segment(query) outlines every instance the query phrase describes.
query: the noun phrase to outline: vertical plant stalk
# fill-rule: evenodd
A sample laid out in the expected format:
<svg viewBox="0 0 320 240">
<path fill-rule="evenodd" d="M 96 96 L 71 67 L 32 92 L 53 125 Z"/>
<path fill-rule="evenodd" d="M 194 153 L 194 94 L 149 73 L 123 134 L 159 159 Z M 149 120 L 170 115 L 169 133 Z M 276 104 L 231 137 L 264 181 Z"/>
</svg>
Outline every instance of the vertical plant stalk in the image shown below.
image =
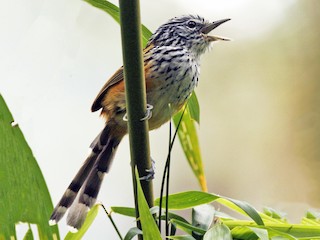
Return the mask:
<svg viewBox="0 0 320 240">
<path fill-rule="evenodd" d="M 128 131 L 129 135 L 131 159 L 132 175 L 134 190 L 136 211 L 138 216 L 137 197 L 135 173 L 135 167 L 136 165 L 140 176 L 145 176 L 148 174 L 146 170 L 151 168 L 150 152 L 149 147 L 148 122 L 147 120 L 140 120 L 145 117 L 146 111 L 146 96 L 143 63 L 141 33 L 140 10 L 139 0 L 119 0 L 122 42 L 123 56 L 124 72 L 126 95 L 126 101 L 128 125 Z M 153 188 L 152 181 L 141 181 L 142 188 L 149 207 L 153 207 Z M 139 220 L 137 223 L 139 228 L 140 228 Z"/>
<path fill-rule="evenodd" d="M 187 103 L 181 113 L 180 119 L 176 125 L 176 129 L 172 139 L 171 138 L 171 130 L 172 132 L 171 125 L 172 127 L 171 122 L 170 120 L 169 131 L 169 146 L 168 153 L 163 173 L 160 192 L 159 209 L 159 213 L 158 226 L 160 233 L 161 231 L 161 225 L 162 209 L 163 193 L 164 195 L 165 183 L 166 183 L 166 211 L 165 219 L 166 229 L 166 236 L 168 236 L 168 230 L 169 232 L 168 226 L 169 222 L 168 211 L 168 204 L 169 196 L 168 198 L 169 192 L 169 180 L 170 168 L 171 154 L 172 148 L 176 138 L 181 123 L 185 112 L 186 111 Z"/>
</svg>

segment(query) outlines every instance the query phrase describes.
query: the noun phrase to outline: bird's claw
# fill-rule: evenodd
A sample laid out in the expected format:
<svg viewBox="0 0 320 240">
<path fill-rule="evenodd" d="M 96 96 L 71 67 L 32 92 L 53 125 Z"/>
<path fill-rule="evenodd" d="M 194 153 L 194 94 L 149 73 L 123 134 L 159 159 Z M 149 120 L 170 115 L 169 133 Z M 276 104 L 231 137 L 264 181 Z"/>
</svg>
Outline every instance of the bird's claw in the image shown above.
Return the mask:
<svg viewBox="0 0 320 240">
<path fill-rule="evenodd" d="M 149 104 L 147 104 L 146 109 L 146 113 L 144 117 L 139 120 L 142 121 L 148 120 L 152 117 L 152 113 L 153 105 Z M 127 123 L 128 119 L 127 114 L 126 113 L 123 117 L 123 121 L 126 121 Z"/>
<path fill-rule="evenodd" d="M 147 104 L 146 108 L 146 112 L 145 117 L 141 118 L 140 121 L 143 121 L 148 120 L 152 117 L 152 113 L 153 105 L 149 104 Z"/>
<path fill-rule="evenodd" d="M 140 177 L 140 180 L 150 181 L 154 179 L 155 171 L 155 162 L 152 158 L 151 161 L 151 168 L 149 169 L 144 170 L 148 173 L 146 176 Z"/>
</svg>

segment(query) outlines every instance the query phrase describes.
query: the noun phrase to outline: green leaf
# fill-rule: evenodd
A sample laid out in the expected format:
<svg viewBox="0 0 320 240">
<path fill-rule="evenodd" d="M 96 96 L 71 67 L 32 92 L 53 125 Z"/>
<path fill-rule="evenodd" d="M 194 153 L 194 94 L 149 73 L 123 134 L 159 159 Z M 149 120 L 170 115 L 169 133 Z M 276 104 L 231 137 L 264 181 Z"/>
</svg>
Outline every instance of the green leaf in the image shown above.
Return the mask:
<svg viewBox="0 0 320 240">
<path fill-rule="evenodd" d="M 181 235 L 179 236 L 167 236 L 168 239 L 179 240 L 195 240 L 195 238 L 189 235 Z"/>
<path fill-rule="evenodd" d="M 168 209 L 174 209 L 178 210 L 190 208 L 200 205 L 209 203 L 219 198 L 220 197 L 216 195 L 198 191 L 186 191 L 188 192 L 183 192 L 169 195 Z M 167 197 L 163 197 L 163 202 L 162 200 L 163 206 L 161 207 L 165 208 L 166 198 Z M 159 198 L 155 200 L 155 205 L 159 206 L 160 202 Z"/>
<path fill-rule="evenodd" d="M 198 100 L 195 92 L 193 92 L 189 99 L 187 104 L 188 112 L 190 113 L 190 117 L 199 124 L 200 124 L 200 108 Z"/>
<path fill-rule="evenodd" d="M 205 234 L 206 231 L 200 228 L 194 226 L 189 223 L 188 223 L 181 221 L 180 221 L 176 219 L 172 219 L 169 221 L 173 224 L 178 228 L 182 230 L 191 235 L 193 233 L 191 232 L 196 232 L 202 234 L 202 235 Z"/>
<path fill-rule="evenodd" d="M 134 238 L 134 237 L 138 235 L 142 235 L 143 233 L 139 228 L 135 227 L 134 227 L 130 229 L 127 233 L 124 239 L 125 240 L 130 240 Z"/>
<path fill-rule="evenodd" d="M 248 227 L 259 237 L 260 240 L 269 240 L 269 238 L 268 231 L 265 229 L 252 227 Z"/>
<path fill-rule="evenodd" d="M 96 217 L 97 216 L 100 204 L 95 204 L 90 210 L 83 225 L 79 230 L 78 232 L 74 233 L 69 232 L 66 236 L 64 240 L 77 240 L 82 238 L 89 228 L 93 222 Z"/>
<path fill-rule="evenodd" d="M 190 120 L 194 120 L 199 123 L 199 119 L 200 111 L 199 104 L 196 96 L 194 91 L 190 98 L 182 121 L 183 129 L 181 128 L 178 129 L 178 133 L 181 144 L 186 156 L 189 163 L 203 191 L 207 191 L 207 187 L 202 161 L 195 123 Z M 119 8 L 106 0 L 83 0 L 85 1 L 93 6 L 98 8 L 108 13 L 116 22 L 120 23 Z M 143 25 L 142 26 L 142 41 L 144 48 L 152 34 L 150 30 Z M 177 113 L 173 118 L 174 122 L 176 126 L 179 121 L 181 113 Z"/>
<path fill-rule="evenodd" d="M 270 238 L 274 240 L 279 240 L 283 239 L 290 240 L 297 240 L 297 238 L 285 232 L 282 232 L 271 228 L 267 228 L 268 233 Z M 310 238 L 310 240 L 315 238 L 311 237 L 313 238 Z"/>
<path fill-rule="evenodd" d="M 214 218 L 215 211 L 213 207 L 214 206 L 212 206 L 208 204 L 203 204 L 205 205 L 200 205 L 193 208 L 192 211 L 192 225 L 195 226 L 199 227 L 205 230 L 208 230 L 212 223 Z"/>
<path fill-rule="evenodd" d="M 161 240 L 161 235 L 157 226 L 155 220 L 151 214 L 142 189 L 139 178 L 139 175 L 136 168 L 136 176 L 137 188 L 138 202 L 139 216 L 143 233 L 143 238 L 146 240 Z"/>
<path fill-rule="evenodd" d="M 120 19 L 119 8 L 115 5 L 105 0 L 83 0 L 85 1 L 93 6 L 98 8 L 108 13 L 116 22 L 120 23 Z M 145 46 L 146 45 L 148 40 L 151 36 L 152 34 L 149 29 L 142 25 L 142 38 L 143 46 Z"/>
<path fill-rule="evenodd" d="M 112 212 L 123 215 L 131 217 L 136 217 L 136 212 L 135 208 L 127 207 L 118 207 L 115 206 L 111 207 Z"/>
<path fill-rule="evenodd" d="M 113 19 L 119 23 L 120 21 L 120 15 L 119 8 L 113 4 L 107 1 L 103 0 L 83 0 L 85 1 L 93 6 L 98 8 L 108 13 Z"/>
<path fill-rule="evenodd" d="M 231 233 L 230 229 L 226 226 L 223 224 L 218 223 L 218 224 L 215 225 L 210 229 L 206 232 L 203 238 L 203 240 L 231 240 L 233 239 Z"/>
<path fill-rule="evenodd" d="M 236 239 L 255 240 L 258 240 L 258 236 L 254 233 L 252 229 L 251 229 L 247 226 L 236 226 L 238 227 L 235 227 L 231 230 L 232 236 Z"/>
<path fill-rule="evenodd" d="M 0 239 L 7 239 L 16 238 L 15 228 L 15 224 L 19 222 L 25 222 L 37 225 L 38 231 L 39 239 L 59 239 L 59 235 L 57 226 L 49 226 L 48 221 L 53 208 L 49 193 L 44 179 L 40 169 L 20 129 L 19 125 L 12 124 L 13 118 L 2 96 L 0 95 L 0 167 L 1 165 L 0 174 Z"/>
<path fill-rule="evenodd" d="M 188 221 L 186 219 L 179 215 L 175 214 L 171 212 L 168 213 L 169 220 L 171 219 L 175 219 L 180 221 L 183 222 L 188 223 Z M 165 220 L 165 215 L 164 213 L 161 217 L 161 220 Z"/>
<path fill-rule="evenodd" d="M 263 210 L 263 211 L 266 215 L 275 219 L 282 220 L 282 221 L 286 221 L 285 216 L 286 214 L 284 212 L 278 211 L 272 208 L 268 207 L 264 207 Z"/>
<path fill-rule="evenodd" d="M 224 212 L 219 211 L 215 210 L 215 217 L 219 218 L 220 219 L 231 220 L 235 220 L 235 218 Z"/>
<path fill-rule="evenodd" d="M 230 208 L 244 215 L 248 216 L 252 219 L 259 225 L 264 225 L 264 223 L 258 212 L 250 205 L 246 202 L 233 199 L 226 197 L 222 197 L 217 200 L 217 202 L 218 202 L 229 207 Z"/>
<path fill-rule="evenodd" d="M 319 220 L 320 218 L 320 212 L 313 210 L 308 210 L 305 215 L 306 218 L 315 220 Z"/>
<path fill-rule="evenodd" d="M 234 236 L 234 229 L 238 230 L 240 228 L 245 227 L 252 227 L 266 229 L 268 230 L 269 237 L 277 237 L 275 236 L 287 237 L 285 238 L 295 240 L 296 238 L 303 239 L 320 239 L 320 227 L 318 226 L 298 224 L 291 224 L 280 222 L 282 223 L 271 223 L 267 222 L 264 226 L 262 225 L 258 226 L 255 222 L 251 221 L 237 220 L 229 220 L 222 222 L 225 224 L 231 229 L 232 229 L 232 233 Z M 249 229 L 245 228 L 244 228 L 246 232 Z M 248 239 L 247 237 L 243 239 Z"/>
<path fill-rule="evenodd" d="M 152 32 L 146 27 L 142 24 L 142 42 L 144 47 L 146 46 L 149 39 L 152 35 Z"/>
<path fill-rule="evenodd" d="M 23 239 L 24 240 L 33 240 L 34 238 L 32 230 L 30 224 L 28 224 L 28 230 L 25 235 Z"/>
<path fill-rule="evenodd" d="M 277 224 L 283 223 L 283 221 L 278 219 L 273 218 L 269 216 L 264 213 L 259 213 L 260 216 L 264 222 L 264 223 L 268 222 L 269 223 L 279 223 Z"/>
<path fill-rule="evenodd" d="M 191 108 L 187 107 L 184 113 L 178 132 L 179 139 L 184 152 L 189 164 L 199 183 L 203 191 L 207 191 L 207 186 L 202 160 L 201 154 L 197 132 L 195 124 L 191 117 L 190 109 Z M 176 127 L 177 127 L 182 115 L 182 110 L 173 117 L 173 121 Z"/>
</svg>

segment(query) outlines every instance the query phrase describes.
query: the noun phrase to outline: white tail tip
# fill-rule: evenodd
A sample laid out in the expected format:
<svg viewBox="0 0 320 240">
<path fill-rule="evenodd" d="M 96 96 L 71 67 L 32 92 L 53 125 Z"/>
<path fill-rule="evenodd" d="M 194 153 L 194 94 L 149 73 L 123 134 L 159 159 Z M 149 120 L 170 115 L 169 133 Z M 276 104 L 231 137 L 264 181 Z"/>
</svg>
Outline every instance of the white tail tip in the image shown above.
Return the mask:
<svg viewBox="0 0 320 240">
<path fill-rule="evenodd" d="M 72 226 L 68 225 L 68 228 L 71 233 L 77 233 L 78 231 L 78 229 Z"/>
<path fill-rule="evenodd" d="M 56 220 L 54 220 L 50 219 L 49 221 L 49 225 L 52 226 L 56 225 L 57 224 Z"/>
</svg>

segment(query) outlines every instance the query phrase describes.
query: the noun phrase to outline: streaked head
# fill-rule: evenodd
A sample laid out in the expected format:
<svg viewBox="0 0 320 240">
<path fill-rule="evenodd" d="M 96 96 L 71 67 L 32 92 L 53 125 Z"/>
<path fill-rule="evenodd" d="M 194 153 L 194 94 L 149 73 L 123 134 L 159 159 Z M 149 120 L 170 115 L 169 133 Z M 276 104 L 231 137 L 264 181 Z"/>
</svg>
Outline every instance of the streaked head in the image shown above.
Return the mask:
<svg viewBox="0 0 320 240">
<path fill-rule="evenodd" d="M 211 31 L 223 23 L 231 19 L 224 19 L 213 22 L 206 21 L 205 19 L 197 15 L 183 15 L 183 16 L 170 19 L 168 22 L 160 26 L 152 36 L 149 42 L 154 44 L 157 46 L 180 46 L 185 47 L 191 50 L 191 52 L 197 55 L 203 54 L 213 41 L 222 40 L 228 40 L 230 39 L 214 36 L 208 35 Z"/>
</svg>

